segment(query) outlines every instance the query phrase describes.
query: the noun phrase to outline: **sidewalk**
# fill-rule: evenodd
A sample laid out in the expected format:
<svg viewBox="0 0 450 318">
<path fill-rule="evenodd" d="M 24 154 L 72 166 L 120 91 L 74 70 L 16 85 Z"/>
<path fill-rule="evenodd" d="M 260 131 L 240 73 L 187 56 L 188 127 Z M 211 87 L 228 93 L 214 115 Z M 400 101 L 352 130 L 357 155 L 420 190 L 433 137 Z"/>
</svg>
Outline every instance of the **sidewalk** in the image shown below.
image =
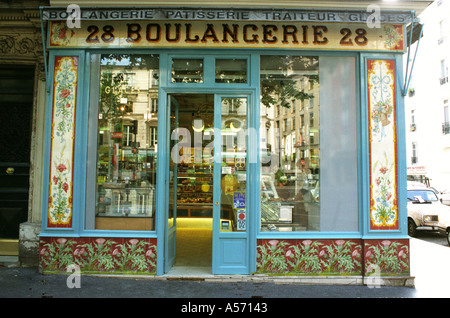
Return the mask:
<svg viewBox="0 0 450 318">
<path fill-rule="evenodd" d="M 246 277 L 240 281 L 231 275 L 229 279 L 211 279 L 210 275 L 202 281 L 189 276 L 179 280 L 179 276 L 155 277 L 113 277 L 81 275 L 80 282 L 81 288 L 71 288 L 67 287 L 68 275 L 44 275 L 39 273 L 36 268 L 0 267 L 0 298 L 18 297 L 45 298 L 151 298 L 260 298 L 381 298 L 399 297 L 404 298 L 450 298 L 450 272 L 448 268 L 450 263 L 450 247 L 442 246 L 413 238 L 410 242 L 411 252 L 411 276 L 415 277 L 415 288 L 407 287 L 391 287 L 371 288 L 360 285 L 327 285 L 301 284 L 293 282 L 288 284 L 278 281 L 276 277 L 260 280 L 250 277 Z"/>
<path fill-rule="evenodd" d="M 450 298 L 450 246 L 442 246 L 424 241 L 423 240 L 411 238 L 410 242 L 411 254 L 410 258 L 411 262 L 411 276 L 415 276 L 415 288 L 417 292 L 417 296 L 415 297 L 422 298 L 423 297 Z"/>
</svg>

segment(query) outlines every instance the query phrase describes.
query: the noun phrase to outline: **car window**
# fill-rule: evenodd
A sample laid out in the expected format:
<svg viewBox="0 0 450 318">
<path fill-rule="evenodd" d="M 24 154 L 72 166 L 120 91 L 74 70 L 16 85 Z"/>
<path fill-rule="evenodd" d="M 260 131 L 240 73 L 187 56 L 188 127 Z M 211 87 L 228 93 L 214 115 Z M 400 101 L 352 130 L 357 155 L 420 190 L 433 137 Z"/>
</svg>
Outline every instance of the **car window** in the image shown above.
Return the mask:
<svg viewBox="0 0 450 318">
<path fill-rule="evenodd" d="M 408 200 L 415 201 L 420 201 L 420 198 L 425 201 L 438 201 L 438 199 L 436 195 L 433 191 L 427 190 L 408 190 L 407 192 Z"/>
</svg>

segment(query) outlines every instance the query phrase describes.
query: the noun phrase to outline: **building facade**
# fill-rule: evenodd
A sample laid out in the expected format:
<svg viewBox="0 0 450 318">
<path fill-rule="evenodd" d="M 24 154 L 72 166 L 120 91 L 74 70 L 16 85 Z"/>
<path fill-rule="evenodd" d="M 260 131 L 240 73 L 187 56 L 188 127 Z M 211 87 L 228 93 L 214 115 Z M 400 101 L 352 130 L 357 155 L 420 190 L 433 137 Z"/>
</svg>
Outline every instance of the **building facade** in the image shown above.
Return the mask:
<svg viewBox="0 0 450 318">
<path fill-rule="evenodd" d="M 43 132 L 45 117 L 45 105 L 46 97 L 45 84 L 46 78 L 45 73 L 40 13 L 39 6 L 49 6 L 49 1 L 2 1 L 0 5 L 0 113 L 1 128 L 0 183 L 0 256 L 19 258 L 21 263 L 31 265 L 37 265 L 42 202 L 42 174 L 44 145 L 43 140 Z"/>
<path fill-rule="evenodd" d="M 450 181 L 449 177 L 450 169 L 448 165 L 449 155 L 450 137 L 448 103 L 450 96 L 448 80 L 449 42 L 447 35 L 450 30 L 449 16 L 450 12 L 450 4 L 446 1 L 435 1 L 420 15 L 420 19 L 423 24 L 423 36 L 419 42 L 413 45 L 413 51 L 417 46 L 420 53 L 415 60 L 414 73 L 408 94 L 405 99 L 407 132 L 407 150 L 408 178 L 426 182 L 440 191 L 450 190 Z M 411 62 L 414 56 L 410 56 Z"/>
<path fill-rule="evenodd" d="M 75 26 L 65 7 L 41 8 L 42 18 L 46 23 L 45 48 L 48 55 L 41 226 L 39 249 L 39 267 L 44 272 L 66 271 L 69 265 L 77 265 L 83 272 L 163 275 L 179 267 L 201 267 L 211 274 L 242 274 L 349 275 L 363 277 L 375 271 L 384 276 L 409 277 L 409 245 L 406 224 L 406 177 L 402 85 L 402 56 L 407 48 L 406 26 L 414 17 L 414 12 L 405 8 L 381 8 L 379 25 L 369 24 L 369 12 L 354 7 L 306 9 L 300 6 L 277 9 L 197 7 L 180 9 L 167 7 L 115 8 L 103 7 L 81 8 L 79 25 Z"/>
</svg>

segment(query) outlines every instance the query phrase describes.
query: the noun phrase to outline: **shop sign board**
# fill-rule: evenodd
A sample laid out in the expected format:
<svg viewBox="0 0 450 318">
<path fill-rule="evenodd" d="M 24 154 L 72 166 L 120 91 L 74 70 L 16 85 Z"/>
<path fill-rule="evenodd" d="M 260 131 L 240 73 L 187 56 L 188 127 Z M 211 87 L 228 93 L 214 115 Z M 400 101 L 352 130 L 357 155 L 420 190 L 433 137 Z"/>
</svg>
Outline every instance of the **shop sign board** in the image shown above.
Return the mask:
<svg viewBox="0 0 450 318">
<path fill-rule="evenodd" d="M 42 16 L 44 20 L 67 20 L 75 17 L 81 20 L 100 21 L 131 20 L 159 20 L 163 21 L 174 20 L 235 21 L 256 21 L 313 22 L 364 23 L 370 22 L 376 19 L 381 23 L 406 24 L 412 22 L 412 16 L 410 11 L 393 11 L 382 10 L 377 6 L 369 6 L 366 11 L 358 10 L 340 10 L 332 9 L 328 10 L 294 9 L 283 9 L 233 8 L 229 9 L 221 8 L 110 8 L 78 8 L 78 12 L 74 11 L 73 7 L 62 8 L 52 7 L 43 8 Z"/>
<path fill-rule="evenodd" d="M 410 175 L 425 175 L 427 174 L 427 170 L 426 166 L 408 166 L 407 169 L 407 174 Z"/>
<path fill-rule="evenodd" d="M 123 134 L 121 133 L 123 132 L 112 132 L 110 136 L 111 136 L 111 139 L 121 139 Z"/>
<path fill-rule="evenodd" d="M 305 22 L 301 21 L 228 21 L 182 20 L 178 21 L 166 20 L 96 21 L 81 21 L 80 28 L 69 28 L 66 21 L 50 21 L 48 47 L 52 48 L 99 47 L 122 48 L 154 47 L 193 48 L 268 48 L 345 50 L 364 51 L 378 51 L 403 52 L 405 48 L 405 26 L 401 23 L 382 24 L 378 27 L 370 27 L 365 23 Z"/>
</svg>

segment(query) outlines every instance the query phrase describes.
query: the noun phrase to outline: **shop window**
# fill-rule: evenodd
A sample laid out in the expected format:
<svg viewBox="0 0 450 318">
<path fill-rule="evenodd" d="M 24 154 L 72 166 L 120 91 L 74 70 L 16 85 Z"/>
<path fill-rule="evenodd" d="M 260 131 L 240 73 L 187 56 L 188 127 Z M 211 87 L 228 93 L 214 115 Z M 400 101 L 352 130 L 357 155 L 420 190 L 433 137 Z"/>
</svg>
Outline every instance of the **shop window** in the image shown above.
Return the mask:
<svg viewBox="0 0 450 318">
<path fill-rule="evenodd" d="M 267 131 L 261 146 L 261 232 L 292 231 L 358 231 L 358 191 L 357 182 L 356 83 L 355 59 L 351 57 L 283 56 L 268 56 L 261 56 L 260 84 L 261 96 L 261 113 L 266 114 L 261 119 L 261 126 L 268 121 L 273 123 Z M 295 102 L 308 107 L 284 111 L 288 108 L 292 108 Z M 291 123 L 279 129 L 277 123 Z M 270 154 L 265 152 L 268 144 L 272 145 Z M 279 112 L 280 107 L 285 110 Z"/>
<path fill-rule="evenodd" d="M 247 59 L 216 59 L 215 64 L 215 83 L 247 83 Z"/>
<path fill-rule="evenodd" d="M 204 64 L 203 59 L 188 59 L 172 58 L 172 70 L 171 75 L 172 73 L 171 83 L 203 83 L 204 79 L 204 73 L 203 66 Z"/>
<path fill-rule="evenodd" d="M 95 162 L 95 169 L 92 164 L 88 166 L 88 176 L 86 229 L 119 230 L 154 230 L 157 145 L 157 114 L 159 59 L 158 55 L 108 54 L 98 55 L 92 56 L 91 93 L 88 152 L 88 164 Z"/>
</svg>

